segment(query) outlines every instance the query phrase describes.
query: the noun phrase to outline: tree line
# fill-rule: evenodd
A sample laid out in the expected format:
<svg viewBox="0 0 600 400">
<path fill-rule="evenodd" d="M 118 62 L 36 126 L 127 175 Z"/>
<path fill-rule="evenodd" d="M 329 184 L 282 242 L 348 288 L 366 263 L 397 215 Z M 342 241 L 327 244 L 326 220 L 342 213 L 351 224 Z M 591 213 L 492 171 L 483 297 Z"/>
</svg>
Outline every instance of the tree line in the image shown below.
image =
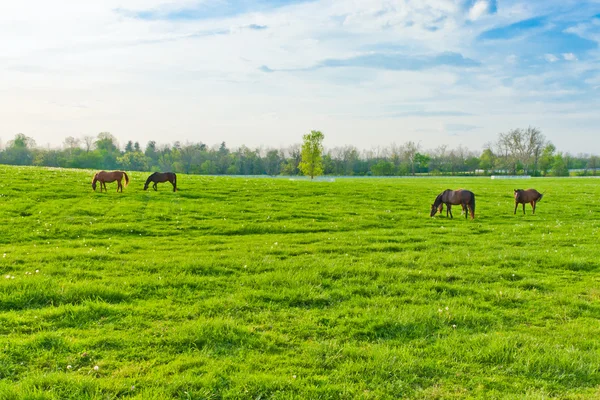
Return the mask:
<svg viewBox="0 0 600 400">
<path fill-rule="evenodd" d="M 530 127 L 515 129 L 499 134 L 495 142 L 486 144 L 479 152 L 460 146 L 453 148 L 443 145 L 426 151 L 419 143 L 409 141 L 401 145 L 394 144 L 362 151 L 351 145 L 323 149 L 321 143 L 324 137 L 321 132 L 313 131 L 320 135 L 318 144 L 311 144 L 313 150 L 307 152 L 307 144 L 295 144 L 283 149 L 238 147 L 229 149 L 225 142 L 213 147 L 201 142 L 189 143 L 158 144 L 151 140 L 143 147 L 137 142 L 128 141 L 122 149 L 113 135 L 107 132 L 81 138 L 66 137 L 61 148 L 42 148 L 37 146 L 33 138 L 19 133 L 0 150 L 0 164 L 75 168 L 100 169 L 120 169 L 136 171 L 170 171 L 178 173 L 213 175 L 293 175 L 374 176 L 433 175 L 480 175 L 499 174 L 543 176 L 567 176 L 572 169 L 583 175 L 595 175 L 600 165 L 598 156 L 587 154 L 573 155 L 558 151 L 554 145 L 546 139 L 539 129 Z M 318 162 L 305 163 L 308 156 L 314 157 L 314 149 L 318 150 Z"/>
</svg>

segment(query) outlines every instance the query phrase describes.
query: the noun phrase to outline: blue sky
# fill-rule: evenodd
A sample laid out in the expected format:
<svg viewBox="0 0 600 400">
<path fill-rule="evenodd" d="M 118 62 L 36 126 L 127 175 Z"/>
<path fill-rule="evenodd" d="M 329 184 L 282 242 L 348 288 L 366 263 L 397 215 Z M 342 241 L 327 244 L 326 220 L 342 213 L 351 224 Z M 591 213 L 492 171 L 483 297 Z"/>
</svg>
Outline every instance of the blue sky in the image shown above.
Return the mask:
<svg viewBox="0 0 600 400">
<path fill-rule="evenodd" d="M 387 0 L 342 1 L 304 0 L 106 0 L 102 2 L 31 1 L 0 5 L 0 146 L 19 132 L 32 136 L 41 145 L 59 146 L 66 136 L 80 137 L 108 130 L 121 141 L 202 142 L 212 145 L 225 141 L 229 146 L 284 147 L 300 142 L 302 135 L 314 128 L 324 131 L 326 148 L 352 144 L 365 150 L 413 141 L 428 149 L 463 146 L 477 151 L 509 129 L 535 125 L 562 151 L 600 153 L 600 0 L 526 1 L 500 0 Z"/>
</svg>

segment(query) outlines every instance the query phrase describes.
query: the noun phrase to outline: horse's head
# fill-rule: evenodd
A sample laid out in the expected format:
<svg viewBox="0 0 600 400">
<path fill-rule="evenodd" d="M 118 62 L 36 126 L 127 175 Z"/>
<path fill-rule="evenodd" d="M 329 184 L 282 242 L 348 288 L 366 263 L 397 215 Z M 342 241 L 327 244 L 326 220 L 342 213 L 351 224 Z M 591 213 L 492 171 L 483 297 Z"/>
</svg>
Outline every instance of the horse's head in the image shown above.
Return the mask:
<svg viewBox="0 0 600 400">
<path fill-rule="evenodd" d="M 438 206 L 437 208 L 433 203 L 431 206 L 430 217 L 436 216 L 435 215 L 438 210 Z"/>
<path fill-rule="evenodd" d="M 92 183 L 92 187 L 95 192 L 96 189 L 96 181 L 95 179 Z"/>
<path fill-rule="evenodd" d="M 143 190 L 146 191 L 148 188 L 148 184 L 147 182 L 144 186 Z"/>
</svg>

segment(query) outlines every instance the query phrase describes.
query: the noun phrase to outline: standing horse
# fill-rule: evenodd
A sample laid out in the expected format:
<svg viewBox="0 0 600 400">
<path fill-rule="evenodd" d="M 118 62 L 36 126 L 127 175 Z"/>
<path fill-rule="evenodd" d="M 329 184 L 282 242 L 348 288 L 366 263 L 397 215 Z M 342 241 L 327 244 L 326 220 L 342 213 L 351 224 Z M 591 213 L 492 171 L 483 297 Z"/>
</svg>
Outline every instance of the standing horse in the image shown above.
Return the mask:
<svg viewBox="0 0 600 400">
<path fill-rule="evenodd" d="M 150 182 L 154 182 L 153 187 L 156 192 L 157 190 L 157 183 L 160 183 L 168 181 L 173 185 L 173 189 L 174 193 L 177 190 L 176 185 L 176 174 L 172 172 L 161 173 L 159 172 L 155 172 L 149 176 L 144 186 L 144 190 L 147 190 Z"/>
<path fill-rule="evenodd" d="M 535 211 L 537 202 L 541 201 L 544 195 L 540 193 L 534 189 L 529 189 L 525 190 L 521 189 L 514 189 L 515 206 L 514 213 L 515 216 L 518 204 L 523 204 L 523 214 L 525 214 L 525 204 L 530 203 L 533 210 L 532 214 L 535 214 Z"/>
<path fill-rule="evenodd" d="M 465 211 L 468 209 L 472 219 L 474 219 L 475 205 L 475 196 L 473 192 L 461 189 L 454 191 L 447 189 L 436 197 L 434 204 L 431 205 L 431 211 L 430 216 L 433 217 L 438 212 L 442 212 L 444 203 L 446 206 L 447 216 L 450 215 L 450 218 L 453 218 L 451 206 L 460 204 Z M 465 218 L 468 218 L 468 214 L 465 212 Z"/>
<path fill-rule="evenodd" d="M 129 178 L 127 174 L 123 171 L 111 171 L 113 172 L 100 171 L 95 174 L 92 183 L 92 187 L 95 192 L 97 183 L 100 182 L 100 188 L 102 193 L 103 186 L 105 191 L 107 191 L 106 182 L 110 183 L 116 181 L 118 182 L 117 192 L 121 191 L 122 193 L 123 189 L 122 180 L 125 179 L 125 186 L 129 185 Z"/>
</svg>

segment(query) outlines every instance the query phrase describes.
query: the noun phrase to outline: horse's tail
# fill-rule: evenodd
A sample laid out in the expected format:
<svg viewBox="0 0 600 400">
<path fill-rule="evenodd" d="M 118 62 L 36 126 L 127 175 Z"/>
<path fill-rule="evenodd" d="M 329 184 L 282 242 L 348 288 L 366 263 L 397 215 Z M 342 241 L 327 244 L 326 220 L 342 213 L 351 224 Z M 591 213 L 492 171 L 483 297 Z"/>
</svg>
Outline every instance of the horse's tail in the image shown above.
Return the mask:
<svg viewBox="0 0 600 400">
<path fill-rule="evenodd" d="M 129 178 L 126 172 L 123 172 L 123 174 L 125 178 L 125 187 L 127 187 L 129 183 Z"/>
<path fill-rule="evenodd" d="M 173 191 L 175 192 L 177 189 L 177 177 L 175 173 L 173 173 Z"/>
<path fill-rule="evenodd" d="M 540 195 L 537 201 L 541 201 L 544 195 L 543 193 L 540 193 Z"/>
<path fill-rule="evenodd" d="M 472 192 L 471 195 L 471 197 L 469 203 L 471 210 L 471 218 L 474 219 L 475 209 L 475 196 Z"/>
</svg>

